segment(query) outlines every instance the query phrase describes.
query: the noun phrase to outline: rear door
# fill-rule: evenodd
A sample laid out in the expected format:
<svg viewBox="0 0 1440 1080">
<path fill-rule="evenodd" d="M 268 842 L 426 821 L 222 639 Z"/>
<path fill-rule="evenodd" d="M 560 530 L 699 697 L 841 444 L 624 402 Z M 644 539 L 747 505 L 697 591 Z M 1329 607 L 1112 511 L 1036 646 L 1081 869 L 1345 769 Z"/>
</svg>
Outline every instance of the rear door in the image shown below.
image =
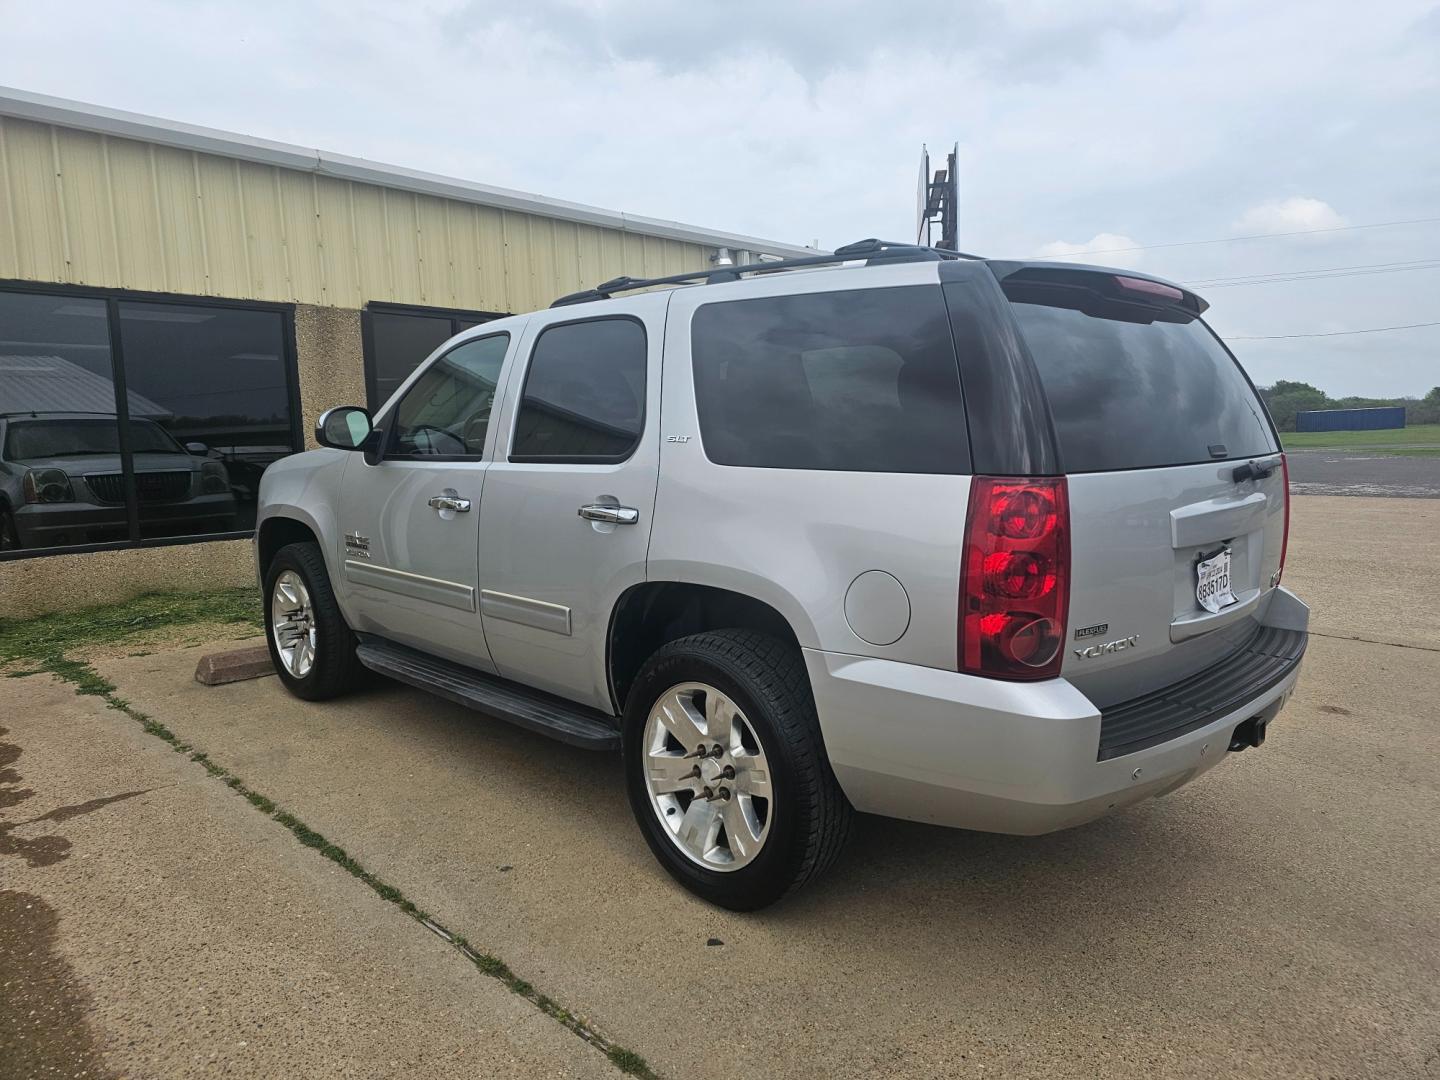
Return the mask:
<svg viewBox="0 0 1440 1080">
<path fill-rule="evenodd" d="M 658 473 L 660 367 L 668 293 L 556 309 L 532 317 L 521 345 L 523 364 L 509 381 L 501 424 L 502 439 L 486 478 L 485 510 L 480 520 L 480 607 L 486 639 L 499 674 L 608 712 L 611 706 L 605 660 L 608 619 L 617 599 L 627 588 L 644 581 Z"/>
<path fill-rule="evenodd" d="M 1060 469 L 1067 475 L 1071 521 L 1071 589 L 1064 674 L 1102 707 L 1172 683 L 1220 660 L 1252 635 L 1279 577 L 1285 533 L 1286 481 L 1277 439 L 1262 402 L 1239 365 L 1199 316 L 1198 298 L 1162 284 L 1116 273 L 1052 268 L 1025 268 L 1002 278 L 1002 287 L 1047 402 Z"/>
</svg>

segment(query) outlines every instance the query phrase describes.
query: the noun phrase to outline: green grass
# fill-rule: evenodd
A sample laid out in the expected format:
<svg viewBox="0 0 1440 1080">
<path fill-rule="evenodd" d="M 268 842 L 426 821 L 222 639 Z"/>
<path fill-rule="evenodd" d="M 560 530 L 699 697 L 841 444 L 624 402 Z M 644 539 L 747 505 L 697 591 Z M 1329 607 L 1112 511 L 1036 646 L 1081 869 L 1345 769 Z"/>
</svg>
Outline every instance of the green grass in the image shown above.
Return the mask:
<svg viewBox="0 0 1440 1080">
<path fill-rule="evenodd" d="M 1286 449 L 1373 449 L 1395 454 L 1419 453 L 1407 448 L 1413 445 L 1431 447 L 1430 452 L 1440 448 L 1440 424 L 1426 424 L 1397 429 L 1366 431 L 1298 432 L 1282 433 L 1282 441 Z"/>
<path fill-rule="evenodd" d="M 198 623 L 234 623 L 264 628 L 258 595 L 252 589 L 228 589 L 191 594 L 150 594 L 124 603 L 24 620 L 0 620 L 0 662 L 24 661 L 31 666 L 8 673 L 7 677 L 21 677 L 48 672 L 71 684 L 78 694 L 100 696 L 109 707 L 123 713 L 245 799 L 251 806 L 290 832 L 298 842 L 340 866 L 384 900 L 444 938 L 480 972 L 498 981 L 604 1054 L 620 1071 L 647 1080 L 657 1076 L 642 1056 L 617 1045 L 515 973 L 501 959 L 477 949 L 422 911 L 398 889 L 363 866 L 358 860 L 230 771 L 116 694 L 117 688 L 87 663 L 67 655 L 69 650 L 84 646 L 122 641 L 145 630 Z"/>
<path fill-rule="evenodd" d="M 196 593 L 151 593 L 123 603 L 70 612 L 62 612 L 25 620 L 0 619 L 0 663 L 22 658 L 47 659 L 72 648 L 121 641 L 145 630 L 201 622 L 239 623 L 258 630 L 264 627 L 258 591 L 248 588 L 234 588 Z"/>
</svg>

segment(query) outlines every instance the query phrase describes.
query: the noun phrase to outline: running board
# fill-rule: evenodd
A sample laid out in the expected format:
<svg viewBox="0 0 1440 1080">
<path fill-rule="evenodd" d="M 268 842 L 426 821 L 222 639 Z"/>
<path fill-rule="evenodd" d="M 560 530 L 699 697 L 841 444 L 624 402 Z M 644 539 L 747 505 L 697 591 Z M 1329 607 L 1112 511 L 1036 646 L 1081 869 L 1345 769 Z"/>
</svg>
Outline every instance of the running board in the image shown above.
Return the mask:
<svg viewBox="0 0 1440 1080">
<path fill-rule="evenodd" d="M 621 737 L 614 718 L 594 710 L 371 635 L 362 635 L 356 656 L 364 666 L 387 677 L 577 747 L 594 750 L 618 750 Z"/>
</svg>

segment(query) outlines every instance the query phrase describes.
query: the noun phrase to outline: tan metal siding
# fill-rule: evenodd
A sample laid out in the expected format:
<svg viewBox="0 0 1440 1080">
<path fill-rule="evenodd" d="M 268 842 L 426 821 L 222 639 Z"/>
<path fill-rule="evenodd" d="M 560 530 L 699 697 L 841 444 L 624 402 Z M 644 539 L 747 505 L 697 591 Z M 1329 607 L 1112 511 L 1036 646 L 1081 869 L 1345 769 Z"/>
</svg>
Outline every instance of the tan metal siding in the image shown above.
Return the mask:
<svg viewBox="0 0 1440 1080">
<path fill-rule="evenodd" d="M 490 311 L 523 311 L 546 306 L 556 297 L 620 275 L 655 276 L 709 267 L 712 247 L 433 196 L 13 118 L 0 118 L 0 277 L 357 308 L 372 300 Z"/>
</svg>

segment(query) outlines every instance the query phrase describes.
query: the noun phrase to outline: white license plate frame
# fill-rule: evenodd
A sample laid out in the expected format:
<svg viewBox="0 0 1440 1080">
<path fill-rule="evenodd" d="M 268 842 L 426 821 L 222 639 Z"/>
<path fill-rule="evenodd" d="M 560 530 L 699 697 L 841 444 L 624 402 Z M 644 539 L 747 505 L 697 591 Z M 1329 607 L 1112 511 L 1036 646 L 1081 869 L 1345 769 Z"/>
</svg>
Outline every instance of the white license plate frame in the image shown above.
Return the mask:
<svg viewBox="0 0 1440 1080">
<path fill-rule="evenodd" d="M 1216 614 L 1235 603 L 1237 599 L 1233 593 L 1232 562 L 1232 548 L 1227 544 L 1213 552 L 1197 556 L 1195 567 L 1195 594 L 1197 602 L 1203 610 Z"/>
</svg>

